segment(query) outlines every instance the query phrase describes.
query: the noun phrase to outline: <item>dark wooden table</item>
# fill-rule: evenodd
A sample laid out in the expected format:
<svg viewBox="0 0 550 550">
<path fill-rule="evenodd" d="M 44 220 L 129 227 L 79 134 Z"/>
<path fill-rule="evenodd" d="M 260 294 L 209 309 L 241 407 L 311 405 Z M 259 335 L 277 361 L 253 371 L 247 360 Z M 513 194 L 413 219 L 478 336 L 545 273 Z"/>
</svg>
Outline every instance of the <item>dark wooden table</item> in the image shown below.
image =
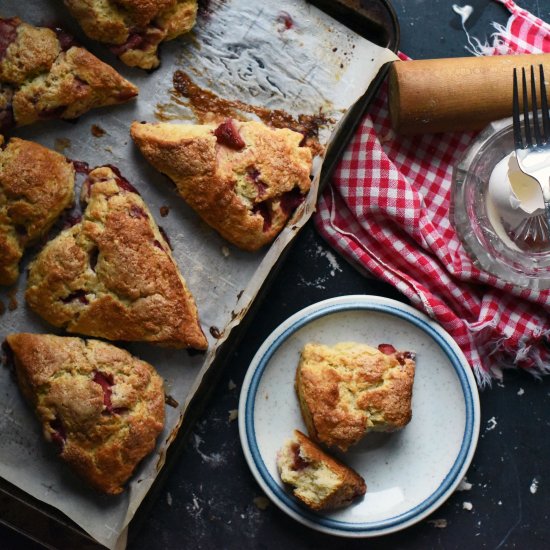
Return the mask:
<svg viewBox="0 0 550 550">
<path fill-rule="evenodd" d="M 314 548 L 348 549 L 451 548 L 550 548 L 550 527 L 548 504 L 550 497 L 550 378 L 537 380 L 528 373 L 506 371 L 504 380 L 481 392 L 482 419 L 479 444 L 467 477 L 472 486 L 469 491 L 455 492 L 445 504 L 424 521 L 398 534 L 368 540 L 349 540 L 321 534 L 302 526 L 265 501 L 245 462 L 239 442 L 237 422 L 230 420 L 230 411 L 237 408 L 240 387 L 249 363 L 261 343 L 275 327 L 293 313 L 314 302 L 335 296 L 356 293 L 373 294 L 404 300 L 393 288 L 379 281 L 364 277 L 328 248 L 309 223 L 299 236 L 236 351 L 232 354 L 207 406 L 153 503 L 132 530 L 131 550 L 171 549 Z M 393 0 L 401 28 L 401 50 L 414 58 L 452 57 L 470 55 L 463 49 L 467 42 L 458 17 L 452 10 L 452 0 Z M 492 0 L 470 0 L 475 11 L 466 25 L 473 35 L 483 39 L 492 32 L 490 21 L 507 22 L 507 10 Z M 0 524 L 0 549 L 36 549 L 42 547 Z M 550 22 L 550 1 L 524 0 L 520 4 Z"/>
</svg>

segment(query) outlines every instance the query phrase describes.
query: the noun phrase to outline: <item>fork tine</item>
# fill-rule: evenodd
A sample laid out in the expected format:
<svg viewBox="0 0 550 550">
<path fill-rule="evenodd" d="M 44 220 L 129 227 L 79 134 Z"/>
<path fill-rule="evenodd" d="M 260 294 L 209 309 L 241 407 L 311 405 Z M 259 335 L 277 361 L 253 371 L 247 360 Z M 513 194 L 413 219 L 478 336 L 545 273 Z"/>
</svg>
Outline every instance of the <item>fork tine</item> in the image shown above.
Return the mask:
<svg viewBox="0 0 550 550">
<path fill-rule="evenodd" d="M 528 101 L 527 81 L 525 68 L 522 68 L 523 103 L 525 135 L 526 146 L 530 147 L 533 145 L 530 126 L 530 121 Z"/>
<path fill-rule="evenodd" d="M 542 145 L 543 141 L 541 135 L 538 112 L 537 91 L 534 66 L 531 64 L 531 89 L 532 105 L 533 127 L 535 141 L 538 146 Z"/>
<path fill-rule="evenodd" d="M 513 127 L 514 135 L 515 149 L 524 149 L 521 131 L 520 112 L 519 101 L 518 82 L 517 71 L 515 67 L 513 70 Z"/>
<path fill-rule="evenodd" d="M 543 65 L 541 64 L 539 65 L 540 73 L 540 80 L 541 100 L 541 104 L 543 127 L 543 138 L 545 143 L 549 142 L 550 136 L 550 116 L 548 108 L 547 96 L 544 73 Z"/>
</svg>

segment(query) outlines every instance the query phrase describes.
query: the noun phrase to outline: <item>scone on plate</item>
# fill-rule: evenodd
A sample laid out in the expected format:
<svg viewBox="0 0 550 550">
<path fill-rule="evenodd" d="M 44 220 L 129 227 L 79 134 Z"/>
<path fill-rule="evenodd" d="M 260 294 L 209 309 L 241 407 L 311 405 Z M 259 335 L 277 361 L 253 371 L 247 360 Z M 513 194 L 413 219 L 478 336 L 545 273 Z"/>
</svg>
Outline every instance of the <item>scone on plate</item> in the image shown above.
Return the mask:
<svg viewBox="0 0 550 550">
<path fill-rule="evenodd" d="M 173 39 L 191 30 L 195 24 L 197 11 L 197 0 L 64 0 L 65 4 L 90 38 L 110 45 L 113 51 L 125 64 L 151 70 L 159 65 L 158 48 L 161 42 Z"/>
<path fill-rule="evenodd" d="M 174 181 L 181 196 L 203 219 L 226 239 L 240 248 L 251 251 L 257 250 L 274 239 L 284 226 L 297 206 L 303 201 L 310 188 L 310 178 L 312 155 L 308 147 L 302 146 L 303 135 L 288 129 L 275 129 L 255 121 L 244 122 L 228 119 L 221 124 L 197 125 L 133 122 L 131 129 L 131 136 L 147 160 L 158 170 L 167 175 Z"/>
<path fill-rule="evenodd" d="M 39 120 L 56 118 L 74 119 L 93 108 L 122 103 L 136 96 L 139 90 L 108 65 L 104 63 L 84 48 L 76 46 L 71 37 L 62 31 L 29 25 L 15 18 L 0 18 L 0 132 L 16 126 L 23 126 Z"/>
<path fill-rule="evenodd" d="M 92 170 L 82 188 L 82 201 L 86 205 L 81 221 L 63 231 L 45 246 L 30 266 L 26 294 L 26 299 L 31 308 L 47 321 L 70 332 L 113 340 L 144 341 L 171 347 L 206 349 L 207 342 L 199 323 L 196 305 L 173 257 L 169 246 L 140 195 L 114 167 L 104 166 Z"/>
<path fill-rule="evenodd" d="M 354 470 L 332 457 L 322 450 L 299 430 L 294 430 L 294 437 L 286 442 L 278 454 L 277 465 L 282 481 L 292 487 L 294 496 L 310 508 L 317 511 L 334 509 L 350 505 L 354 499 L 365 494 L 366 486 L 364 479 Z"/>
<path fill-rule="evenodd" d="M 72 204 L 74 196 L 75 171 L 72 163 L 62 155 L 34 142 L 13 138 L 6 145 L 0 134 L 0 285 L 11 285 L 16 282 L 19 274 L 19 263 L 25 248 L 36 242 L 47 233 L 61 213 Z"/>
<path fill-rule="evenodd" d="M 393 431 L 404 427 L 412 418 L 411 404 L 415 367 L 415 353 L 408 351 L 397 351 L 391 344 L 380 344 L 377 349 L 363 343 L 345 342 L 330 346 L 310 342 L 304 346 L 296 374 L 295 384 L 303 417 L 311 438 L 328 446 L 345 451 L 372 431 Z"/>
<path fill-rule="evenodd" d="M 14 363 L 18 384 L 24 396 L 34 409 L 41 423 L 45 439 L 56 444 L 61 458 L 84 479 L 95 488 L 105 493 L 114 495 L 123 491 L 123 487 L 143 458 L 153 451 L 158 436 L 163 429 L 165 412 L 163 381 L 151 365 L 110 344 L 95 340 L 24 333 L 8 335 L 6 341 L 10 358 Z"/>
</svg>

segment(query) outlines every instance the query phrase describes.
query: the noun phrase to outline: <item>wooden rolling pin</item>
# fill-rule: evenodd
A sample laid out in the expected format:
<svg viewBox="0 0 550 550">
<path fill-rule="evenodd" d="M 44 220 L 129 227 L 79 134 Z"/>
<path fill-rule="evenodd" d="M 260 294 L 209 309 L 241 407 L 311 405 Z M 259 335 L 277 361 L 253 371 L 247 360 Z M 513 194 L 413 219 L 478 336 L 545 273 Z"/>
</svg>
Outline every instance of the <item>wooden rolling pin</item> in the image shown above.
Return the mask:
<svg viewBox="0 0 550 550">
<path fill-rule="evenodd" d="M 550 54 L 523 54 L 513 55 L 404 61 L 397 61 L 392 64 L 389 74 L 389 107 L 392 127 L 396 133 L 407 135 L 465 130 L 477 130 L 486 126 L 489 122 L 511 116 L 512 112 L 513 69 L 543 64 L 545 72 L 545 79 L 550 102 Z M 537 68 L 536 73 L 538 87 L 539 72 Z"/>
</svg>

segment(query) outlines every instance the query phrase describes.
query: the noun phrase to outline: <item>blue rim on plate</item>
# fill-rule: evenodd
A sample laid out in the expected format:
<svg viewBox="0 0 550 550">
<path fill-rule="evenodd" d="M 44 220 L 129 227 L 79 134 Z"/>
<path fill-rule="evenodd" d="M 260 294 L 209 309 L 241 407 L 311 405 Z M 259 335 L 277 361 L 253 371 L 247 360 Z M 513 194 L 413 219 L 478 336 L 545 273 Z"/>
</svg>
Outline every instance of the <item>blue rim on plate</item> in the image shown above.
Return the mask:
<svg viewBox="0 0 550 550">
<path fill-rule="evenodd" d="M 475 379 L 465 357 L 455 342 L 440 326 L 418 311 L 397 301 L 381 297 L 360 295 L 332 298 L 308 307 L 290 317 L 269 336 L 254 357 L 242 387 L 239 408 L 239 426 L 241 442 L 246 459 L 256 480 L 275 504 L 293 518 L 310 527 L 328 533 L 350 537 L 368 537 L 391 533 L 405 528 L 421 520 L 440 506 L 450 495 L 461 481 L 473 457 L 478 438 L 480 417 L 479 401 Z M 254 411 L 257 391 L 264 372 L 274 354 L 287 339 L 307 324 L 328 315 L 348 311 L 372 311 L 393 315 L 414 325 L 425 333 L 434 341 L 448 358 L 459 380 L 465 404 L 465 428 L 460 449 L 452 466 L 437 488 L 429 497 L 405 512 L 384 520 L 369 522 L 346 522 L 314 513 L 297 503 L 292 497 L 270 473 L 260 452 L 256 436 Z"/>
</svg>

